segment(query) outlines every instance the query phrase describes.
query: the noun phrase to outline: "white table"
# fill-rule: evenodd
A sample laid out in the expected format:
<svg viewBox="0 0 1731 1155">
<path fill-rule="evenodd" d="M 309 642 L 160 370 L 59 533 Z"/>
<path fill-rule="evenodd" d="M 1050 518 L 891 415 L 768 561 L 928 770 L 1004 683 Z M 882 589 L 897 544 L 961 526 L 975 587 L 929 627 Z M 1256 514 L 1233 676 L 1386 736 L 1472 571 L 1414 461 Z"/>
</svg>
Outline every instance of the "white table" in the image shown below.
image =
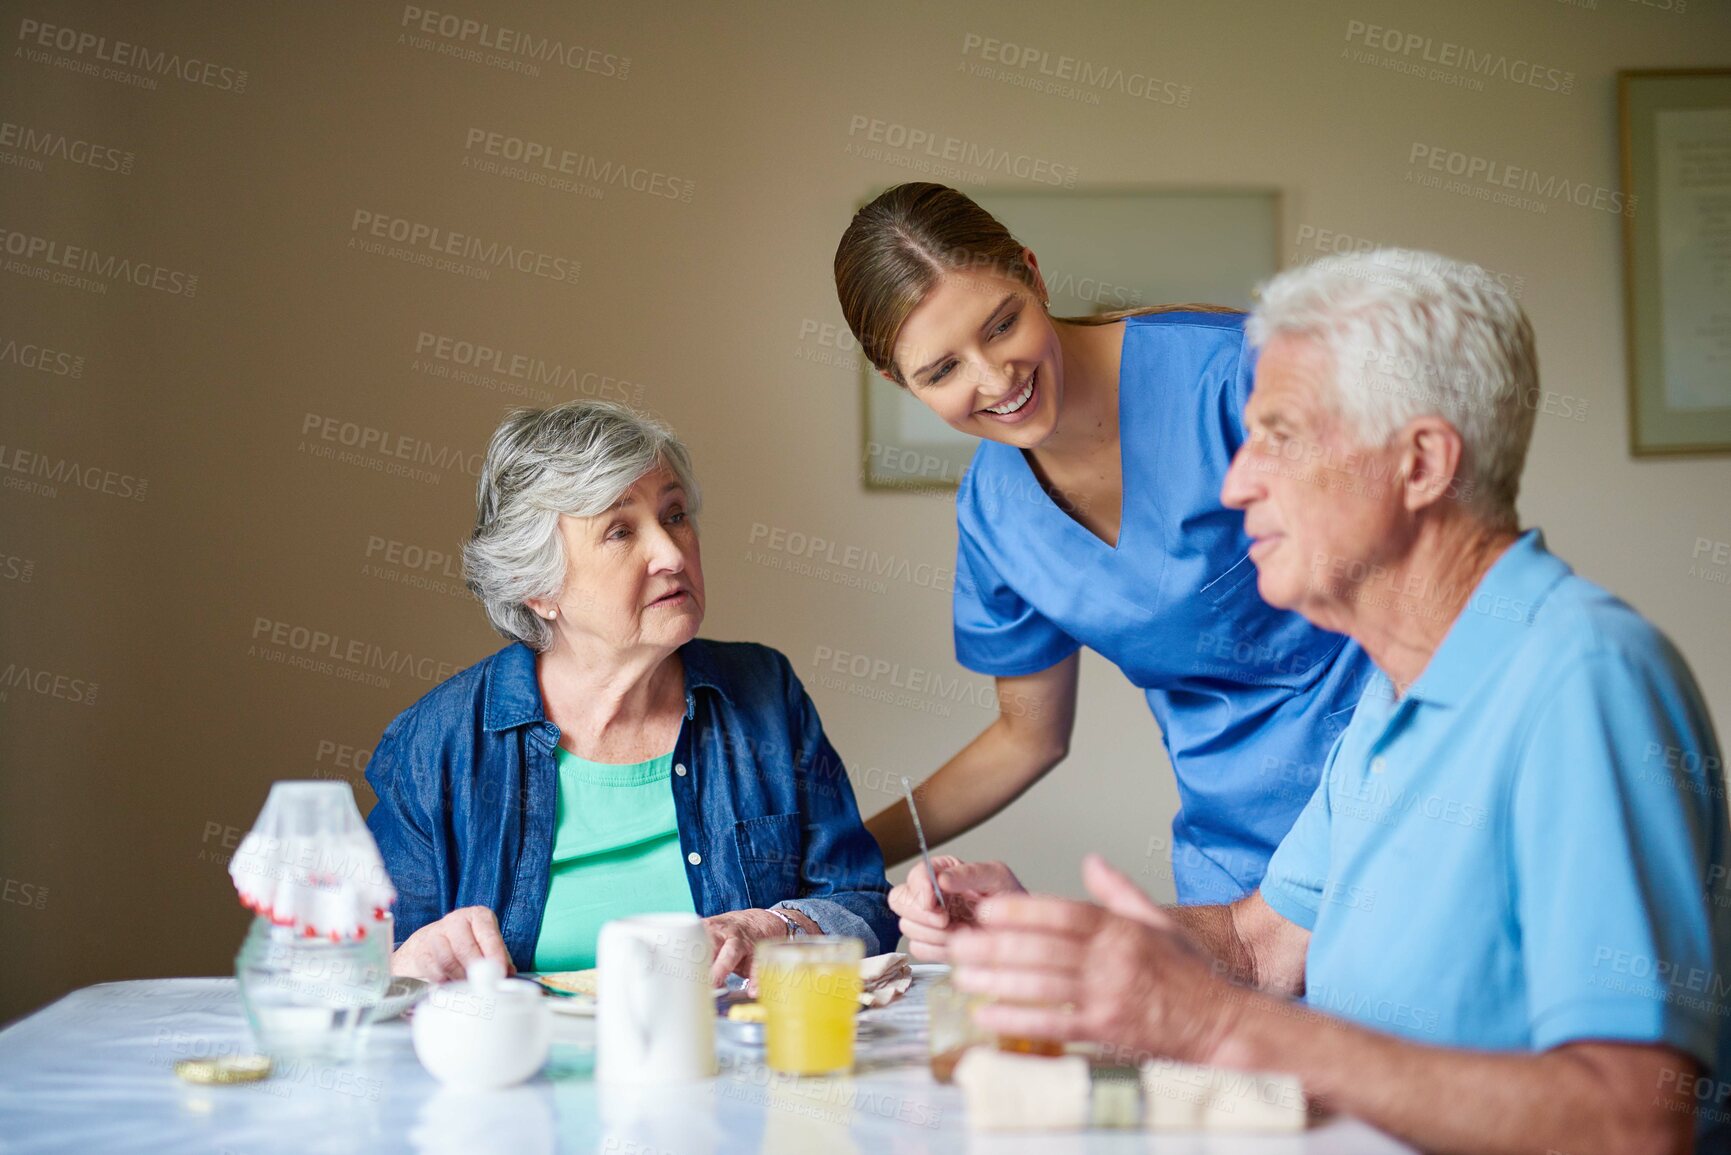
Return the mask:
<svg viewBox="0 0 1731 1155">
<path fill-rule="evenodd" d="M 771 1076 L 753 1052 L 722 1046 L 723 1074 L 711 1081 L 638 1094 L 597 1087 L 593 1079 L 593 1023 L 561 1015 L 551 1063 L 541 1077 L 516 1089 L 465 1095 L 440 1088 L 414 1057 L 406 1021 L 375 1024 L 360 1058 L 348 1066 L 284 1065 L 265 1083 L 208 1087 L 185 1084 L 172 1073 L 177 1060 L 254 1050 L 232 979 L 175 979 L 103 984 L 77 991 L 0 1032 L 0 1152 L 218 1152 L 247 1155 L 275 1152 L 508 1152 L 519 1155 L 594 1151 L 607 1155 L 864 1155 L 967 1151 L 971 1155 L 1145 1152 L 1163 1155 L 1388 1155 L 1411 1150 L 1359 1122 L 1337 1119 L 1300 1135 L 1265 1138 L 1113 1132 L 1013 1135 L 968 1132 L 960 1091 L 933 1082 L 925 1065 L 923 975 L 897 1005 L 863 1013 L 857 1074 L 844 1080 L 792 1080 Z"/>
</svg>

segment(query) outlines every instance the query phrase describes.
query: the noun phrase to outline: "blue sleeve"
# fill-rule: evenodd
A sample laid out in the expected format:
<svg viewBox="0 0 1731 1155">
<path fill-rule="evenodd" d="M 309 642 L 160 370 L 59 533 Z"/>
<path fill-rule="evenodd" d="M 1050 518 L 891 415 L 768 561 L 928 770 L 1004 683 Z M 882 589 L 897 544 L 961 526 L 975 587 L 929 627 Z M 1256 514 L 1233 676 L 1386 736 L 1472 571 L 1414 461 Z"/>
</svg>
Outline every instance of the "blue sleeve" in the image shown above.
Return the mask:
<svg viewBox="0 0 1731 1155">
<path fill-rule="evenodd" d="M 1553 695 L 1536 717 L 1514 787 L 1511 824 L 1514 911 L 1518 915 L 1533 1045 L 1540 1050 L 1585 1038 L 1670 1044 L 1711 1065 L 1727 992 L 1715 967 L 1712 922 L 1705 897 L 1712 849 L 1722 837 L 1722 782 L 1673 778 L 1653 752 L 1677 751 L 1683 764 L 1718 766 L 1718 750 L 1686 669 L 1600 651 L 1561 668 Z"/>
<path fill-rule="evenodd" d="M 894 949 L 900 936 L 898 924 L 887 903 L 889 887 L 879 846 L 863 824 L 843 762 L 829 741 L 815 706 L 784 656 L 779 655 L 785 681 L 804 838 L 799 897 L 775 904 L 805 914 L 827 934 L 859 936 L 865 943 L 867 956 Z"/>
<path fill-rule="evenodd" d="M 1312 796 L 1270 858 L 1260 889 L 1264 901 L 1281 916 L 1308 931 L 1313 930 L 1327 884 L 1330 866 L 1330 831 L 1332 819 L 1329 784 L 1340 743 L 1337 739 L 1327 758 Z"/>
<path fill-rule="evenodd" d="M 958 553 L 953 604 L 954 638 L 957 661 L 972 671 L 986 675 L 1010 677 L 1036 673 L 1055 665 L 1079 650 L 1079 643 L 1033 608 L 999 574 L 971 534 L 965 519 L 958 517 Z"/>
<path fill-rule="evenodd" d="M 379 799 L 365 819 L 397 895 L 393 910 L 395 945 L 401 945 L 411 934 L 448 913 L 441 908 L 441 890 L 432 839 L 413 769 L 403 764 L 403 745 L 399 739 L 400 718 L 387 729 L 368 761 L 364 776 Z"/>
</svg>

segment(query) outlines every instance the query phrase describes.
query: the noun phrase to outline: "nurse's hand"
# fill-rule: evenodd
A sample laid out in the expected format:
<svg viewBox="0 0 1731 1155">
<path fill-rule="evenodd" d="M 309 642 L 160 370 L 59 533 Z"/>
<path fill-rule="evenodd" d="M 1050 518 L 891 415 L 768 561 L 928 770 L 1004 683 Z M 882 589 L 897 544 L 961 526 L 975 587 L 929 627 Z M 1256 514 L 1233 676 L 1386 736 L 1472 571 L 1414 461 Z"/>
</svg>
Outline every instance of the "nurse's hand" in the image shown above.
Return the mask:
<svg viewBox="0 0 1731 1155">
<path fill-rule="evenodd" d="M 900 919 L 900 929 L 907 938 L 909 953 L 923 962 L 948 962 L 948 944 L 953 927 L 973 925 L 975 905 L 990 895 L 1027 893 L 1010 868 L 1002 862 L 965 862 L 953 856 L 939 855 L 931 859 L 948 910 L 940 907 L 923 863 L 914 863 L 906 880 L 891 890 L 887 902 Z"/>
<path fill-rule="evenodd" d="M 516 973 L 493 910 L 481 905 L 457 909 L 444 917 L 419 929 L 393 951 L 390 960 L 390 972 L 393 976 L 417 978 L 433 983 L 464 979 L 469 961 L 479 958 L 488 958 L 500 963 L 508 976 Z"/>
</svg>

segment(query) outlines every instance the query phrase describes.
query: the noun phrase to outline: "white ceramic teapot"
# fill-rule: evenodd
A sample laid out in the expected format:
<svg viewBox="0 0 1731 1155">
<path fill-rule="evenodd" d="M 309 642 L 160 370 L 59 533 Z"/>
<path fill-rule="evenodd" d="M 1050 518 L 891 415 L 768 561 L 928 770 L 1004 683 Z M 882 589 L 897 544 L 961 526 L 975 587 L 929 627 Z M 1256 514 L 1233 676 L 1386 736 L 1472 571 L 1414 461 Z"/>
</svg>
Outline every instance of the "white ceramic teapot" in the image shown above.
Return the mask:
<svg viewBox="0 0 1731 1155">
<path fill-rule="evenodd" d="M 544 1065 L 550 1052 L 552 1029 L 550 1010 L 539 987 L 525 980 L 505 978 L 503 967 L 495 961 L 477 958 L 467 968 L 467 981 L 437 985 L 416 1008 L 411 1028 L 416 1055 L 430 1073 L 447 1085 L 468 1090 L 490 1090 L 512 1086 L 533 1077 Z"/>
</svg>

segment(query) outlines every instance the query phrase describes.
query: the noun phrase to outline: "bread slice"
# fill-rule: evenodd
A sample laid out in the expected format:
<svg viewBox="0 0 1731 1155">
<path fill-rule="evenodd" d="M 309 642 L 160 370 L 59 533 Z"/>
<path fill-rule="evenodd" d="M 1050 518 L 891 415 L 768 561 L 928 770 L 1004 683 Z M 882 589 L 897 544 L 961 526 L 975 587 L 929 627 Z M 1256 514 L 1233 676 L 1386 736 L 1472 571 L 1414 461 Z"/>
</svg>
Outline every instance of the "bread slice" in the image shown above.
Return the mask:
<svg viewBox="0 0 1731 1155">
<path fill-rule="evenodd" d="M 543 984 L 566 993 L 596 997 L 598 993 L 598 971 L 595 967 L 583 970 L 560 972 L 542 972 L 537 975 Z"/>
</svg>

